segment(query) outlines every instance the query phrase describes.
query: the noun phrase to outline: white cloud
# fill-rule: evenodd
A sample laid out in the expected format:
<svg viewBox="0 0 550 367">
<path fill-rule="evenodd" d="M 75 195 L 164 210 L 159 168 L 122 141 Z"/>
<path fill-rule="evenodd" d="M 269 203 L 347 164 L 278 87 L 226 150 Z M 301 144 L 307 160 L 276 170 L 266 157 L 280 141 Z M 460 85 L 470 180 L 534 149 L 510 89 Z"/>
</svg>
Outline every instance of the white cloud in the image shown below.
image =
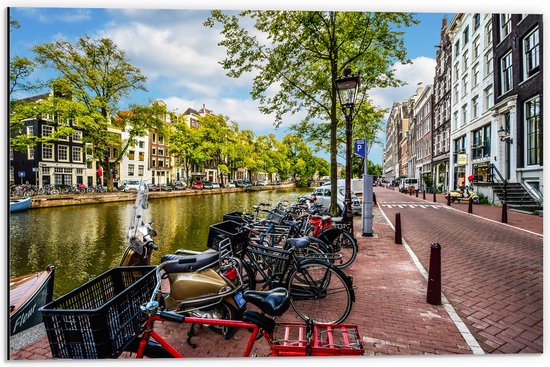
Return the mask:
<svg viewBox="0 0 550 367">
<path fill-rule="evenodd" d="M 57 12 L 53 12 L 46 9 L 34 8 L 18 8 L 18 10 L 30 17 L 42 23 L 50 23 L 57 22 L 74 23 L 78 22 L 87 21 L 91 19 L 91 11 L 88 9 L 68 9 L 61 11 Z"/>
</svg>

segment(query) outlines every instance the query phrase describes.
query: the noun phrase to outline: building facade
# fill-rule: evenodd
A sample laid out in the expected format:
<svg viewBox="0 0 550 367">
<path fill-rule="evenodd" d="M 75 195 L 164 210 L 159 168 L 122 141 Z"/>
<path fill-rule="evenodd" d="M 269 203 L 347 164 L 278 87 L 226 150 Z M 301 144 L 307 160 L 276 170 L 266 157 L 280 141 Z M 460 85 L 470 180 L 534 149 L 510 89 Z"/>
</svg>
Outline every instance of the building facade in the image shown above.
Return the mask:
<svg viewBox="0 0 550 367">
<path fill-rule="evenodd" d="M 473 184 L 475 176 L 478 185 L 486 196 L 492 196 L 491 186 L 483 186 L 482 182 L 488 182 L 490 164 L 495 162 L 495 153 L 498 149 L 497 126 L 492 116 L 492 108 L 494 103 L 493 80 L 493 55 L 492 14 L 470 13 L 459 13 L 453 19 L 450 26 L 450 39 L 452 46 L 453 64 L 452 75 L 451 112 L 452 116 L 451 123 L 450 151 L 452 172 L 450 176 L 450 189 L 460 189 Z"/>
<path fill-rule="evenodd" d="M 433 89 L 432 85 L 427 85 L 419 96 L 414 107 L 414 112 L 412 134 L 414 142 L 415 150 L 414 173 L 410 177 L 416 177 L 419 181 L 419 189 L 424 190 L 428 187 L 433 188 L 432 177 L 432 131 L 433 109 Z"/>
<path fill-rule="evenodd" d="M 452 62 L 452 49 L 447 22 L 447 18 L 443 18 L 440 33 L 440 43 L 436 51 L 436 66 L 433 87 L 433 109 L 432 146 L 433 184 L 435 189 L 441 192 L 448 192 L 449 186 L 450 129 L 451 119 L 451 84 Z"/>
<path fill-rule="evenodd" d="M 498 159 L 497 166 L 502 175 L 511 182 L 520 183 L 528 189 L 542 190 L 544 178 L 543 171 L 543 56 L 542 50 L 543 32 L 542 15 L 530 14 L 493 14 L 494 66 L 495 104 L 493 110 L 493 117 L 499 129 L 504 131 L 504 138 L 498 141 Z"/>
</svg>

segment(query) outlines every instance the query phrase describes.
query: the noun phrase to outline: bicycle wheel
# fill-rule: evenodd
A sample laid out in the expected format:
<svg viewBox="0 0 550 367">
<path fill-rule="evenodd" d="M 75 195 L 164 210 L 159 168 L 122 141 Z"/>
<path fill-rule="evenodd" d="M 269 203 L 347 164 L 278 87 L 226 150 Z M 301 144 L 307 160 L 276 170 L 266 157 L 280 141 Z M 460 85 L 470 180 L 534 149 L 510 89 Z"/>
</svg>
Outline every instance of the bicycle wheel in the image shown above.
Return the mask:
<svg viewBox="0 0 550 367">
<path fill-rule="evenodd" d="M 338 254 L 341 256 L 334 261 L 334 265 L 340 269 L 346 268 L 352 264 L 357 256 L 358 248 L 357 240 L 348 232 L 340 229 L 330 229 L 321 234 L 320 238 L 326 243 L 329 244 L 328 250 L 334 254 Z"/>
<path fill-rule="evenodd" d="M 291 304 L 296 313 L 304 320 L 311 320 L 317 323 L 336 324 L 343 322 L 350 314 L 354 300 L 354 292 L 352 288 L 351 283 L 343 272 L 337 268 L 324 262 L 311 260 L 300 263 L 298 268 L 291 270 L 287 279 L 287 288 L 289 292 Z"/>
<path fill-rule="evenodd" d="M 171 354 L 158 343 L 152 340 L 149 340 L 146 345 L 143 352 L 144 356 L 150 358 L 174 358 Z M 138 350 L 141 339 L 136 337 L 124 348 L 124 352 L 130 354 L 124 356 L 130 357 L 134 357 Z"/>
<path fill-rule="evenodd" d="M 256 288 L 256 274 L 252 268 L 252 266 L 246 261 L 241 261 L 242 265 L 241 277 L 243 282 L 242 289 L 243 292 L 247 290 L 255 290 Z"/>
</svg>

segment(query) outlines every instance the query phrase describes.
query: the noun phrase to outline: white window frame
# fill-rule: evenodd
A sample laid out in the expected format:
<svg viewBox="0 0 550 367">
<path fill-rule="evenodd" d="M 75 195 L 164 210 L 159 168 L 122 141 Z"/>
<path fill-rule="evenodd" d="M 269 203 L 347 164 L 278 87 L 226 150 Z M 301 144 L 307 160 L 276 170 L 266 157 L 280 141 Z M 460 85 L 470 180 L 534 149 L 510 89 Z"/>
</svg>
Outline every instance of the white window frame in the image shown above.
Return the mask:
<svg viewBox="0 0 550 367">
<path fill-rule="evenodd" d="M 26 133 L 27 136 L 34 136 L 34 126 L 30 125 L 32 126 L 27 126 Z"/>
<path fill-rule="evenodd" d="M 69 162 L 69 146 L 67 145 L 58 145 L 57 147 L 58 161 L 67 162 Z M 67 158 L 63 159 L 62 154 L 62 150 L 63 150 L 66 157 Z"/>
<path fill-rule="evenodd" d="M 510 50 L 507 54 L 500 59 L 501 74 L 501 93 L 502 95 L 508 92 L 513 89 L 513 64 L 512 51 Z M 509 80 L 509 82 L 505 84 L 505 80 Z M 504 88 L 509 87 L 506 89 Z M 508 62 L 506 62 L 509 61 L 509 65 Z"/>
<path fill-rule="evenodd" d="M 83 134 L 82 131 L 78 130 L 76 130 L 72 137 L 72 141 L 75 142 L 82 143 Z"/>
<path fill-rule="evenodd" d="M 134 164 L 129 164 L 128 167 L 128 176 L 135 176 L 135 168 Z"/>
<path fill-rule="evenodd" d="M 541 106 L 540 95 L 537 95 L 532 98 L 524 102 L 524 107 L 523 105 L 524 110 L 525 136 L 524 135 L 525 141 L 525 162 L 526 166 L 530 166 L 531 167 L 536 166 L 540 166 L 540 154 L 537 154 L 535 163 L 531 163 L 529 159 L 529 152 L 530 148 L 529 133 L 530 122 L 528 119 L 528 114 L 529 110 L 527 106 L 528 104 L 534 102 L 532 101 L 538 100 L 538 119 L 534 122 L 538 124 L 541 117 Z M 542 141 L 539 127 L 537 126 L 536 130 L 539 136 L 538 143 L 538 150 L 540 151 L 542 148 Z"/>
<path fill-rule="evenodd" d="M 42 125 L 42 129 L 41 136 L 43 137 L 47 137 L 52 135 L 55 130 L 56 129 L 52 126 L 48 125 L 43 124 L 45 125 Z"/>
<path fill-rule="evenodd" d="M 54 146 L 53 144 L 49 144 L 45 143 L 43 144 L 42 145 L 42 160 L 53 161 L 55 160 L 54 153 Z M 49 151 L 49 154 L 47 154 L 45 153 Z M 50 156 L 48 158 L 47 155 L 49 155 Z"/>
<path fill-rule="evenodd" d="M 27 159 L 30 160 L 34 160 L 35 154 L 34 156 L 35 148 L 33 147 L 29 147 L 31 146 L 27 147 Z"/>
<path fill-rule="evenodd" d="M 77 162 L 82 163 L 83 161 L 82 147 L 78 146 L 74 146 L 73 145 L 71 154 L 72 162 Z M 76 156 L 76 160 L 75 158 Z"/>
<path fill-rule="evenodd" d="M 523 40 L 523 76 L 525 80 L 536 73 L 540 68 L 540 35 L 539 29 L 537 26 L 533 31 L 528 34 Z M 532 68 L 528 70 L 528 54 L 530 54 L 533 53 L 533 58 L 536 63 Z M 537 43 L 527 51 L 527 48 L 529 44 L 528 41 L 532 36 Z"/>
<path fill-rule="evenodd" d="M 500 14 L 500 40 L 501 42 L 511 33 L 512 29 L 511 18 L 511 14 L 507 13 L 502 13 L 504 14 Z"/>
</svg>

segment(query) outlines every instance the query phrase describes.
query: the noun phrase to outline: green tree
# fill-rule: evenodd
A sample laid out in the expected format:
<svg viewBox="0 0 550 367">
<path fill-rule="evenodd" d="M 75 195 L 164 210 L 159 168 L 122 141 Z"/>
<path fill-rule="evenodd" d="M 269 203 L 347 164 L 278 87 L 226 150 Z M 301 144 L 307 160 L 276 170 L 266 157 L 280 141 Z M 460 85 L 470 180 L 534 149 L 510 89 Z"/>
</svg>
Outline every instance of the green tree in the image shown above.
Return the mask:
<svg viewBox="0 0 550 367">
<path fill-rule="evenodd" d="M 131 65 L 127 59 L 124 51 L 120 50 L 114 42 L 108 38 L 92 39 L 85 35 L 74 44 L 64 40 L 58 40 L 53 42 L 35 46 L 33 50 L 37 56 L 36 61 L 44 66 L 53 68 L 72 88 L 73 98 L 84 105 L 87 110 L 87 119 L 83 122 L 86 133 L 86 140 L 92 143 L 94 156 L 106 172 L 110 172 L 112 167 L 125 153 L 124 145 L 120 140 L 120 135 L 111 133 L 108 129 L 114 125 L 111 116 L 117 116 L 119 102 L 133 91 L 138 90 L 145 90 L 144 83 L 147 79 L 141 73 L 140 69 Z M 128 120 L 133 124 L 129 130 L 142 133 L 153 125 L 162 130 L 161 122 L 165 118 L 162 104 L 156 104 L 148 111 L 140 109 Z M 106 175 L 108 190 L 113 191 L 113 179 L 111 175 Z M 117 156 L 111 159 L 109 150 L 113 146 L 119 147 Z M 137 110 L 137 105 L 131 108 Z M 123 117 L 120 122 L 125 122 Z"/>
<path fill-rule="evenodd" d="M 333 82 L 347 67 L 362 74 L 362 97 L 366 96 L 365 91 L 377 87 L 398 86 L 402 84 L 394 77 L 392 66 L 395 62 L 408 62 L 400 28 L 415 23 L 413 16 L 405 13 L 388 13 L 317 11 L 244 11 L 236 15 L 229 15 L 217 10 L 212 12 L 204 25 L 212 27 L 217 23 L 221 23 L 223 39 L 219 44 L 226 48 L 227 56 L 221 63 L 229 76 L 239 78 L 243 73 L 256 71 L 251 96 L 259 101 L 261 112 L 268 114 L 275 113 L 275 125 L 281 124 L 284 115 L 288 113 L 305 112 L 305 122 L 313 125 L 317 121 L 330 121 L 330 131 L 331 185 L 336 188 L 338 111 L 336 89 Z M 332 211 L 336 212 L 337 190 L 332 190 L 331 205 Z M 248 30 L 244 24 L 249 24 L 252 19 L 255 28 L 254 32 Z"/>
</svg>

